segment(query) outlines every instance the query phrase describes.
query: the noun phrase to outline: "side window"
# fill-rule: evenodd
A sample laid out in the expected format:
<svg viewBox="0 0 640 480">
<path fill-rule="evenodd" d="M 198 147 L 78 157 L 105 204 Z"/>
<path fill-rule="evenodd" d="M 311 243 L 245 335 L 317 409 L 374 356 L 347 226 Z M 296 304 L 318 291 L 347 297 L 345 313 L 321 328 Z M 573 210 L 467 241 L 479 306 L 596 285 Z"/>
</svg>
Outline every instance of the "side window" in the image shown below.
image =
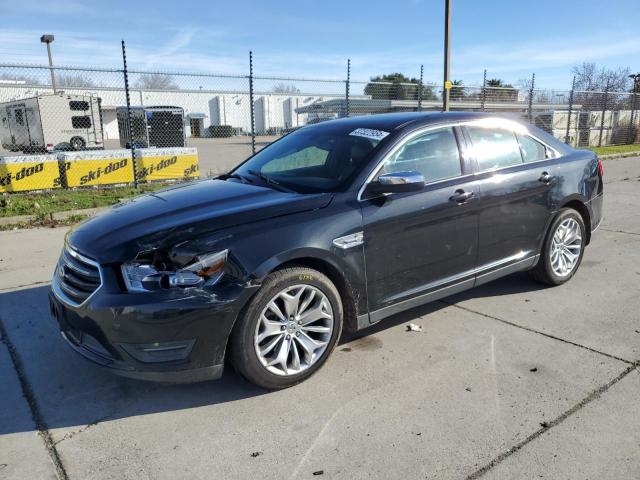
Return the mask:
<svg viewBox="0 0 640 480">
<path fill-rule="evenodd" d="M 523 135 L 517 135 L 518 140 L 522 154 L 524 162 L 531 162 L 540 160 L 544 160 L 547 156 L 546 147 L 542 144 L 536 140 L 529 136 Z"/>
<path fill-rule="evenodd" d="M 473 145 L 473 151 L 477 159 L 479 170 L 484 171 L 514 165 L 522 163 L 522 157 L 520 151 L 519 145 L 513 132 L 501 129 L 489 128 L 470 126 L 467 129 Z"/>
<path fill-rule="evenodd" d="M 90 128 L 92 124 L 91 122 L 91 118 L 88 116 L 73 116 L 72 119 L 72 127 L 75 129 L 86 129 Z"/>
<path fill-rule="evenodd" d="M 75 111 L 85 111 L 89 110 L 89 105 L 87 101 L 70 101 L 69 104 L 70 110 Z"/>
<path fill-rule="evenodd" d="M 462 175 L 460 157 L 456 140 L 452 128 L 442 128 L 444 129 L 433 130 L 418 136 L 407 142 L 386 161 L 380 173 L 381 174 L 405 171 L 414 171 L 422 174 L 427 183 Z"/>
<path fill-rule="evenodd" d="M 16 110 L 15 111 L 15 121 L 17 125 L 24 125 L 24 121 L 23 110 L 18 109 Z"/>
</svg>

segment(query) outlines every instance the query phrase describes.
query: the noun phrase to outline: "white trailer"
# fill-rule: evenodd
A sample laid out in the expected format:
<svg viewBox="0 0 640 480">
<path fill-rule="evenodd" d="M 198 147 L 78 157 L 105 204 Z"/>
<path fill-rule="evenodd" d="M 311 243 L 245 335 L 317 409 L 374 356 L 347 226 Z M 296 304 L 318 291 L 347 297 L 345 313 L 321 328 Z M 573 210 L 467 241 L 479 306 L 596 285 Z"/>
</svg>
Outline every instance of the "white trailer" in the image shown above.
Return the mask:
<svg viewBox="0 0 640 480">
<path fill-rule="evenodd" d="M 26 153 L 41 151 L 68 150 L 79 150 L 104 148 L 102 116 L 100 106 L 100 98 L 92 95 L 71 95 L 61 92 L 57 94 L 45 94 L 4 103 L 0 103 L 0 138 L 3 148 L 12 151 L 22 151 Z"/>
</svg>

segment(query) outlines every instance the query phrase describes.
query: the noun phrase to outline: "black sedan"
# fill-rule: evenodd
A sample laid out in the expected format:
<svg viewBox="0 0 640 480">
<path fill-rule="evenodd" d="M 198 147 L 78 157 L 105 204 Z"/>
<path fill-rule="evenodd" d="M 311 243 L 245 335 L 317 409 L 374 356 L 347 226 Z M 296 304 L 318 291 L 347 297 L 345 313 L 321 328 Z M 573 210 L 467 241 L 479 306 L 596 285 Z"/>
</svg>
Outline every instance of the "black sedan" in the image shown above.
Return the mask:
<svg viewBox="0 0 640 480">
<path fill-rule="evenodd" d="M 357 331 L 396 313 L 518 271 L 528 270 L 534 279 L 554 286 L 564 283 L 575 274 L 592 233 L 601 221 L 603 196 L 602 164 L 593 152 L 572 149 L 539 129 L 504 118 L 478 113 L 402 113 L 334 120 L 296 130 L 260 151 L 228 174 L 140 196 L 80 225 L 68 237 L 52 282 L 51 310 L 70 346 L 85 357 L 124 375 L 161 381 L 192 381 L 220 377 L 226 359 L 247 379 L 270 390 L 287 387 L 307 379 L 327 360 L 343 330 Z"/>
</svg>

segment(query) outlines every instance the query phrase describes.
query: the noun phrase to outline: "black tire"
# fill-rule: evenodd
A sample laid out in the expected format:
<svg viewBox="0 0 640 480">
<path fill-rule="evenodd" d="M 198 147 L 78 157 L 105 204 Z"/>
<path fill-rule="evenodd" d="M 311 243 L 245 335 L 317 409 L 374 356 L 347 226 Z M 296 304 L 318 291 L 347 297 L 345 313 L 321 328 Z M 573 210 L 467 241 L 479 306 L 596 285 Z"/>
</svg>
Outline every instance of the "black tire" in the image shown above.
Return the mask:
<svg viewBox="0 0 640 480">
<path fill-rule="evenodd" d="M 70 149 L 74 151 L 84 150 L 86 146 L 86 143 L 84 139 L 76 136 L 76 137 L 71 138 L 70 143 Z"/>
<path fill-rule="evenodd" d="M 316 372 L 325 362 L 333 350 L 341 334 L 343 322 L 343 308 L 340 296 L 334 284 L 323 274 L 311 268 L 294 266 L 275 271 L 268 275 L 260 289 L 245 308 L 234 327 L 230 340 L 230 358 L 233 366 L 244 378 L 258 386 L 271 390 L 277 390 L 290 387 L 304 381 Z M 282 290 L 297 285 L 308 285 L 316 288 L 324 294 L 330 303 L 333 314 L 333 330 L 325 350 L 317 360 L 300 373 L 285 376 L 272 373 L 262 364 L 254 346 L 254 337 L 259 319 L 267 304 Z"/>
<path fill-rule="evenodd" d="M 538 263 L 529 273 L 532 278 L 538 282 L 548 285 L 555 286 L 563 284 L 570 280 L 577 271 L 580 265 L 584 252 L 586 241 L 586 229 L 583 218 L 576 210 L 569 208 L 564 208 L 559 211 L 548 229 Z M 553 270 L 550 257 L 551 250 L 551 246 L 555 232 L 560 224 L 570 218 L 574 219 L 580 227 L 582 242 L 579 255 L 577 261 L 569 274 L 565 276 L 560 276 Z"/>
</svg>

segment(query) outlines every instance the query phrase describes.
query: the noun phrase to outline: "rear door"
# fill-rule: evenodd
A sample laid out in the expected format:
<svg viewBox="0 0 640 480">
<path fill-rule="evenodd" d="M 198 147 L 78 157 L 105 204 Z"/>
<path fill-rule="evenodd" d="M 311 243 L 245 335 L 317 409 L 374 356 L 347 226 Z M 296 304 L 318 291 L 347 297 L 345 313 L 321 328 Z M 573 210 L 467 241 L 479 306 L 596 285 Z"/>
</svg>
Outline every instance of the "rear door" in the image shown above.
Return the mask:
<svg viewBox="0 0 640 480">
<path fill-rule="evenodd" d="M 478 274 L 519 262 L 538 253 L 546 227 L 552 213 L 551 189 L 555 181 L 551 167 L 545 160 L 548 155 L 546 147 L 523 131 L 519 132 L 506 128 L 478 125 L 469 125 L 464 128 L 470 144 L 470 153 L 475 163 L 477 186 L 480 190 L 479 215 Z"/>
<path fill-rule="evenodd" d="M 17 146 L 29 146 L 31 143 L 28 118 L 25 105 L 17 105 L 13 106 L 7 107 L 9 124 L 11 135 L 12 143 Z"/>
<path fill-rule="evenodd" d="M 415 171 L 425 176 L 426 186 L 422 191 L 389 195 L 385 197 L 362 201 L 367 288 L 372 323 L 378 320 L 380 312 L 389 311 L 399 304 L 413 306 L 433 292 L 466 281 L 472 283 L 477 250 L 477 189 L 473 186 L 469 168 L 460 153 L 460 137 L 451 126 L 418 132 L 404 141 L 384 160 L 382 169 L 375 175 L 403 171 Z"/>
</svg>

